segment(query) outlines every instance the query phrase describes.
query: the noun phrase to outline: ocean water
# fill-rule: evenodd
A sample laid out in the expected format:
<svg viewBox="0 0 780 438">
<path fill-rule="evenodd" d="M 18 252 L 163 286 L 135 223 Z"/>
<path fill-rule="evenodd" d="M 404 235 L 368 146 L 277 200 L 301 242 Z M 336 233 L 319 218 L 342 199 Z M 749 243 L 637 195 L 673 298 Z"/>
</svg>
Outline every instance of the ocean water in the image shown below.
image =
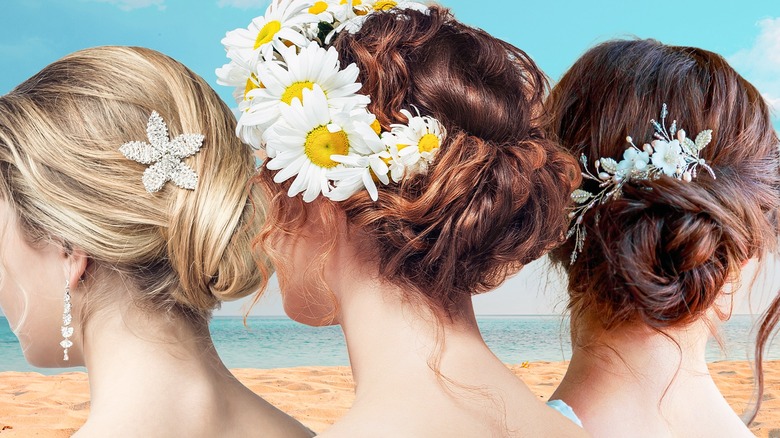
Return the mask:
<svg viewBox="0 0 780 438">
<path fill-rule="evenodd" d="M 325 366 L 348 365 L 347 349 L 339 326 L 316 328 L 302 325 L 283 317 L 249 317 L 245 327 L 241 317 L 215 317 L 210 327 L 217 350 L 229 368 L 271 368 L 305 366 Z M 486 342 L 502 361 L 509 363 L 520 363 L 526 361 L 560 361 L 569 359 L 571 349 L 568 330 L 568 321 L 560 316 L 484 316 L 477 319 Z M 707 356 L 708 361 L 725 360 L 746 360 L 753 347 L 754 333 L 754 320 L 749 316 L 737 315 L 720 327 L 720 335 L 726 347 L 722 350 L 714 340 L 708 345 Z M 17 339 L 11 331 L 5 318 L 0 318 L 0 371 L 37 371 L 46 374 L 53 374 L 67 370 L 58 369 L 49 370 L 32 367 L 26 363 Z M 780 340 L 772 345 L 766 359 L 780 359 Z M 69 370 L 83 370 L 83 368 L 74 368 Z"/>
</svg>

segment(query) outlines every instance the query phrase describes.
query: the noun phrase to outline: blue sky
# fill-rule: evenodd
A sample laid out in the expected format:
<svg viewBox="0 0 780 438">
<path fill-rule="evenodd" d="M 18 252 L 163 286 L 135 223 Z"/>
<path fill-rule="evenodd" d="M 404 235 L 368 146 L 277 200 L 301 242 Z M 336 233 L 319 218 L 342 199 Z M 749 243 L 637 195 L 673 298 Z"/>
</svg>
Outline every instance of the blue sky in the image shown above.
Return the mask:
<svg viewBox="0 0 780 438">
<path fill-rule="evenodd" d="M 474 1 L 442 0 L 461 21 L 479 27 L 526 50 L 554 81 L 589 47 L 606 39 L 634 36 L 657 39 L 668 44 L 697 46 L 725 55 L 738 71 L 755 84 L 776 107 L 775 126 L 779 128 L 780 96 L 780 4 L 775 0 L 759 0 L 735 2 L 716 2 L 705 0 L 634 2 L 602 0 L 576 1 L 549 0 L 545 2 L 517 0 Z M 228 88 L 217 85 L 214 70 L 227 61 L 220 41 L 226 31 L 246 26 L 253 17 L 263 13 L 269 0 L 19 0 L 2 3 L 3 24 L 0 28 L 0 93 L 4 94 L 49 63 L 75 50 L 100 45 L 136 45 L 156 49 L 181 61 L 206 79 L 231 106 L 235 106 Z M 538 279 L 545 276 L 527 269 L 527 273 L 476 302 L 479 313 L 547 313 L 559 299 L 538 290 L 546 289 Z M 272 297 L 259 311 L 272 313 L 279 312 L 278 300 Z M 534 290 L 517 295 L 517 288 Z M 233 312 L 237 305 L 228 305 L 226 311 Z"/>
<path fill-rule="evenodd" d="M 458 0 L 442 0 L 461 21 L 479 27 L 526 50 L 553 80 L 557 79 L 574 60 L 593 44 L 612 38 L 627 36 L 651 37 L 670 44 L 697 46 L 723 54 L 733 62 L 738 70 L 780 105 L 780 4 L 775 0 L 759 0 L 723 3 L 717 7 L 709 0 L 634 2 L 604 0 L 574 1 L 551 0 L 544 2 L 497 0 L 490 2 Z M 226 31 L 247 25 L 253 17 L 263 12 L 269 0 L 18 0 L 3 3 L 3 24 L 0 28 L 0 93 L 5 93 L 49 63 L 75 50 L 98 45 L 137 45 L 153 48 L 180 60 L 209 81 L 233 107 L 228 88 L 216 86 L 214 69 L 226 61 L 220 41 Z"/>
</svg>

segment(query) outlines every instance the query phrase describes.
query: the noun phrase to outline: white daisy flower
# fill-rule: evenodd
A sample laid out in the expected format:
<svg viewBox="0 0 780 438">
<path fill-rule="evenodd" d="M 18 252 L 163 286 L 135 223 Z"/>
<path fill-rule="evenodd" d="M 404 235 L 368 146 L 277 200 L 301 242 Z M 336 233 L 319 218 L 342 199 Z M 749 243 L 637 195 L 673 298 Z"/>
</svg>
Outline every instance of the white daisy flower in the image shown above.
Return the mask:
<svg viewBox="0 0 780 438">
<path fill-rule="evenodd" d="M 653 150 L 652 159 L 653 166 L 660 170 L 668 176 L 675 176 L 679 170 L 685 163 L 681 146 L 677 139 L 668 142 L 663 140 L 654 140 L 652 143 Z"/>
<path fill-rule="evenodd" d="M 407 163 L 403 160 L 407 157 L 401 157 L 399 153 L 399 147 L 403 148 L 407 145 L 398 144 L 397 140 L 392 133 L 386 132 L 382 134 L 382 139 L 386 144 L 388 153 L 390 157 L 387 161 L 391 179 L 395 182 L 399 182 L 404 176 Z M 411 161 L 407 160 L 411 166 Z"/>
<path fill-rule="evenodd" d="M 426 13 L 430 9 L 425 5 L 416 1 L 400 0 L 396 1 L 392 0 L 353 0 L 352 4 L 354 10 L 357 15 L 364 15 L 379 11 L 386 11 L 411 9 Z M 344 0 L 345 3 L 348 0 Z"/>
<path fill-rule="evenodd" d="M 307 12 L 316 16 L 319 22 L 334 23 L 336 12 L 344 8 L 332 1 L 319 0 L 314 2 Z"/>
<path fill-rule="evenodd" d="M 367 190 L 374 201 L 378 200 L 378 191 L 376 187 L 375 179 L 386 185 L 390 182 L 388 176 L 389 170 L 388 163 L 392 158 L 379 136 L 381 127 L 372 114 L 365 112 L 369 117 L 363 116 L 360 131 L 365 144 L 355 147 L 357 153 L 349 155 L 334 155 L 330 157 L 345 166 L 332 170 L 329 174 L 329 178 L 334 181 L 334 187 L 328 196 L 331 200 L 338 201 L 345 200 L 363 188 Z M 371 132 L 366 131 L 365 126 L 371 127 Z"/>
<path fill-rule="evenodd" d="M 403 177 L 426 172 L 430 163 L 432 163 L 446 135 L 446 131 L 436 119 L 426 116 L 414 116 L 406 109 L 400 111 L 408 118 L 408 124 L 391 124 L 391 132 L 383 134 L 383 139 L 391 156 L 390 165 L 391 176 L 396 183 Z"/>
<path fill-rule="evenodd" d="M 297 53 L 295 47 L 286 48 L 281 52 L 283 64 L 269 62 L 258 64 L 257 77 L 264 87 L 252 89 L 246 96 L 248 102 L 239 122 L 242 127 L 252 127 L 257 131 L 263 132 L 280 118 L 282 104 L 291 104 L 294 99 L 301 99 L 303 90 L 312 89 L 317 84 L 327 97 L 328 106 L 338 110 L 369 105 L 370 100 L 367 96 L 355 94 L 362 86 L 357 80 L 360 71 L 354 63 L 341 70 L 336 48 L 324 49 L 313 43 Z"/>
<path fill-rule="evenodd" d="M 256 88 L 260 88 L 261 84 L 255 72 L 256 67 L 256 63 L 241 58 L 240 54 L 232 49 L 228 56 L 232 61 L 216 69 L 217 83 L 222 85 L 235 87 L 233 96 L 237 103 L 240 103 L 246 99 L 248 92 Z"/>
<path fill-rule="evenodd" d="M 326 38 L 325 43 L 329 44 L 333 37 L 340 32 L 345 31 L 351 34 L 359 32 L 365 21 L 371 13 L 379 11 L 398 11 L 408 9 L 416 10 L 428 14 L 429 8 L 425 5 L 417 2 L 402 0 L 399 1 L 387 0 L 346 0 L 339 0 L 339 6 L 348 6 L 338 9 L 334 9 L 334 16 L 339 24 Z M 352 7 L 348 7 L 350 3 Z"/>
<path fill-rule="evenodd" d="M 334 188 L 328 193 L 328 198 L 334 201 L 346 200 L 354 194 L 365 188 L 368 192 L 372 200 L 376 201 L 378 197 L 378 190 L 375 183 L 374 178 L 386 185 L 390 183 L 388 176 L 389 169 L 386 161 L 391 156 L 384 150 L 367 156 L 357 155 L 346 156 L 333 154 L 332 159 L 344 165 L 331 171 L 328 176 L 334 183 Z"/>
<path fill-rule="evenodd" d="M 366 130 L 373 132 L 370 126 L 359 120 L 355 121 L 347 114 L 331 114 L 335 111 L 329 107 L 327 98 L 321 87 L 315 83 L 312 89 L 306 88 L 302 89 L 302 99 L 294 98 L 290 105 L 285 104 L 281 106 L 281 118 L 268 130 L 267 141 L 268 147 L 274 150 L 275 154 L 266 165 L 270 170 L 280 170 L 274 177 L 274 182 L 281 183 L 295 176 L 287 195 L 291 197 L 303 192 L 303 201 L 311 202 L 321 193 L 327 197 L 331 189 L 328 176 L 330 171 L 343 165 L 332 159 L 333 155 L 347 156 L 356 154 L 355 149 L 365 150 L 370 147 L 364 137 Z M 336 123 L 335 119 L 347 121 L 343 124 Z"/>
<path fill-rule="evenodd" d="M 333 123 L 343 126 L 351 125 L 354 130 L 361 135 L 357 141 L 353 142 L 351 146 L 357 154 L 365 156 L 387 150 L 379 135 L 380 127 L 374 115 L 367 111 L 365 107 L 352 105 L 352 106 L 341 108 L 337 111 L 332 111 L 331 115 Z"/>
<path fill-rule="evenodd" d="M 245 143 L 256 149 L 261 149 L 263 145 L 262 134 L 268 125 L 259 125 L 253 122 L 252 118 L 244 115 L 252 109 L 250 91 L 264 87 L 257 74 L 258 69 L 265 69 L 265 63 L 256 63 L 253 67 L 250 62 L 242 60 L 237 56 L 231 62 L 216 70 L 218 84 L 235 87 L 233 95 L 238 105 L 239 114 L 236 129 L 237 136 Z M 268 61 L 279 64 L 279 61 Z"/>
<path fill-rule="evenodd" d="M 313 6 L 310 0 L 273 0 L 263 16 L 257 17 L 252 21 L 247 29 L 241 28 L 228 32 L 221 42 L 229 52 L 233 50 L 239 53 L 242 59 L 249 59 L 256 58 L 261 55 L 266 59 L 270 58 L 274 49 L 280 51 L 286 47 L 285 41 L 300 47 L 306 47 L 310 41 L 302 33 L 303 28 L 310 23 L 316 23 L 318 20 L 317 16 L 307 11 Z"/>
<path fill-rule="evenodd" d="M 317 0 L 308 8 L 307 12 L 315 16 L 317 21 L 303 26 L 303 34 L 307 39 L 321 43 L 320 36 L 320 27 L 321 23 L 326 23 L 332 26 L 336 25 L 336 16 L 344 15 L 342 11 L 346 7 L 337 3 L 337 1 L 331 0 Z"/>
</svg>

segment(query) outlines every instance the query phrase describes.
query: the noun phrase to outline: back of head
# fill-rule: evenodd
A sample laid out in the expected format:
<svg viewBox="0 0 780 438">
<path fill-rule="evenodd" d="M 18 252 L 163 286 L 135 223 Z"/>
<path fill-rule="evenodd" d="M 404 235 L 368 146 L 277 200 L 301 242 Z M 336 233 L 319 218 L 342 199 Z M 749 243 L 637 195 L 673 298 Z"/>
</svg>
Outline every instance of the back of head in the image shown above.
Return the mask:
<svg viewBox="0 0 780 438">
<path fill-rule="evenodd" d="M 30 242 L 51 239 L 83 250 L 91 260 L 84 283 L 90 289 L 90 273 L 102 268 L 117 272 L 143 292 L 137 302 L 154 309 L 178 311 L 202 322 L 220 300 L 251 294 L 264 279 L 250 250 L 251 239 L 261 225 L 253 204 L 259 200 L 256 190 L 250 193 L 246 183 L 255 169 L 252 151 L 233 136 L 235 122 L 231 112 L 204 80 L 171 58 L 149 49 L 122 47 L 102 47 L 79 51 L 53 63 L 0 99 L 0 171 L 3 175 L 2 197 L 11 203 Z M 129 141 L 147 141 L 147 124 L 153 111 L 161 114 L 172 138 L 182 133 L 199 133 L 205 136 L 200 152 L 184 160 L 200 176 L 195 190 L 183 190 L 168 183 L 155 193 L 147 193 L 141 178 L 147 166 L 125 158 L 118 148 Z"/>
<path fill-rule="evenodd" d="M 411 291 L 434 309 L 450 315 L 465 299 L 498 286 L 504 279 L 560 242 L 565 228 L 564 208 L 576 179 L 576 162 L 545 137 L 540 127 L 542 104 L 547 87 L 546 76 L 523 51 L 484 32 L 456 21 L 449 11 L 436 5 L 423 12 L 411 9 L 371 13 L 356 33 L 340 32 L 333 41 L 342 66 L 355 62 L 360 72 L 361 93 L 371 97 L 369 108 L 384 129 L 407 120 L 400 110 L 416 108 L 421 114 L 437 118 L 448 133 L 428 171 L 404 177 L 400 182 L 381 186 L 376 202 L 363 190 L 338 203 L 324 201 L 325 207 L 342 209 L 351 228 L 359 232 L 368 258 L 377 265 L 383 279 Z M 263 170 L 259 181 L 275 196 L 266 230 L 280 223 L 289 224 L 291 214 L 304 208 L 301 198 L 287 198 L 285 189 L 272 181 L 273 172 Z"/>
<path fill-rule="evenodd" d="M 641 142 L 653 140 L 653 128 L 649 121 L 657 118 L 664 102 L 669 107 L 668 121 L 674 120 L 691 135 L 712 128 L 712 141 L 700 153 L 715 173 L 715 178 L 703 171 L 691 183 L 666 176 L 625 186 L 622 197 L 594 207 L 584 217 L 583 225 L 587 235 L 582 252 L 573 264 L 568 263 L 575 244 L 572 238 L 551 254 L 567 270 L 573 327 L 592 324 L 607 330 L 628 323 L 639 323 L 657 329 L 681 326 L 697 320 L 712 307 L 726 283 L 736 279 L 744 263 L 775 248 L 778 232 L 777 210 L 780 205 L 778 140 L 771 124 L 768 108 L 759 92 L 730 67 L 721 56 L 703 49 L 668 46 L 648 39 L 604 42 L 583 55 L 555 86 L 548 103 L 553 118 L 548 129 L 572 154 L 584 154 L 590 163 L 603 156 L 620 160 L 627 146 L 626 137 L 631 136 Z M 588 180 L 583 188 L 595 193 L 597 184 Z"/>
</svg>

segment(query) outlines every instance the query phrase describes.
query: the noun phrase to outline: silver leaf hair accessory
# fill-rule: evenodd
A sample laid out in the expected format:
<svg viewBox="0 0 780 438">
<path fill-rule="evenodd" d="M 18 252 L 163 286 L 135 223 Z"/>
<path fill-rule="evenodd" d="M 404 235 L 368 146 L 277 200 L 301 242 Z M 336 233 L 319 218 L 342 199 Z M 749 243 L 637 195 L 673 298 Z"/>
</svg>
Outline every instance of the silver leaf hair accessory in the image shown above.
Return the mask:
<svg viewBox="0 0 780 438">
<path fill-rule="evenodd" d="M 575 221 L 567 233 L 567 239 L 575 235 L 575 247 L 571 255 L 570 263 L 575 264 L 578 254 L 582 251 L 586 236 L 586 231 L 582 224 L 585 214 L 595 206 L 621 197 L 623 187 L 630 182 L 655 180 L 665 175 L 688 183 L 697 176 L 697 167 L 702 166 L 713 178 L 717 178 L 712 169 L 698 153 L 711 142 L 712 129 L 701 131 L 693 141 L 687 137 L 684 130 L 677 130 L 677 123 L 675 119 L 667 130 L 665 120 L 668 114 L 667 105 L 663 103 L 659 123 L 654 118 L 650 121 L 654 129 L 654 140 L 650 143 L 645 143 L 642 149 L 636 146 L 630 136 L 625 138 L 630 147 L 626 149 L 620 162 L 610 158 L 600 158 L 594 162 L 595 174 L 589 170 L 587 157 L 583 154 L 580 159 L 583 169 L 582 175 L 584 179 L 598 182 L 601 190 L 595 194 L 582 189 L 575 190 L 571 196 L 577 205 L 568 216 Z"/>
<path fill-rule="evenodd" d="M 143 164 L 153 164 L 144 171 L 142 179 L 144 186 L 149 193 L 154 193 L 160 190 L 166 182 L 170 181 L 180 188 L 194 190 L 198 181 L 198 175 L 191 167 L 181 161 L 181 160 L 197 153 L 201 148 L 204 138 L 203 134 L 182 134 L 170 140 L 167 126 L 160 115 L 156 111 L 152 111 L 147 126 L 147 135 L 149 142 L 134 141 L 123 144 L 118 150 L 127 158 Z"/>
</svg>

